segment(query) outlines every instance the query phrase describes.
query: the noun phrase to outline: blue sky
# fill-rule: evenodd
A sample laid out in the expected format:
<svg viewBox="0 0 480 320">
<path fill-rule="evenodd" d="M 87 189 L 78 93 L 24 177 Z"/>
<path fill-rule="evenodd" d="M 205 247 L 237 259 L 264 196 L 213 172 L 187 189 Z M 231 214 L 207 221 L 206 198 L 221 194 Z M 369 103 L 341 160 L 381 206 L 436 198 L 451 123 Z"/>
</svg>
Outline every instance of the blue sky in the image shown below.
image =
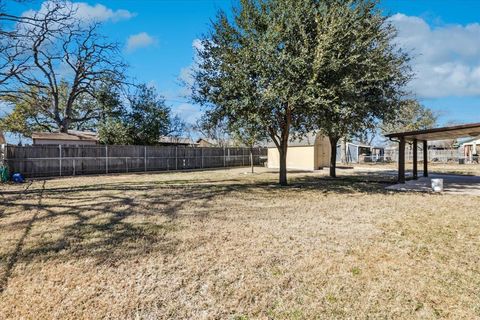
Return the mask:
<svg viewBox="0 0 480 320">
<path fill-rule="evenodd" d="M 441 124 L 452 122 L 480 122 L 480 1 L 476 0 L 449 1 L 445 0 L 383 0 L 380 5 L 386 13 L 392 16 L 392 21 L 399 30 L 398 44 L 413 54 L 415 58 L 412 63 L 417 76 L 410 86 L 411 91 L 426 105 L 439 113 Z M 130 65 L 130 74 L 140 82 L 145 82 L 156 86 L 159 92 L 165 96 L 169 104 L 187 121 L 194 121 L 200 113 L 200 108 L 189 103 L 184 96 L 185 92 L 178 80 L 187 72 L 193 61 L 193 42 L 208 30 L 209 20 L 215 17 L 216 12 L 221 9 L 229 11 L 234 1 L 226 0 L 87 0 L 81 2 L 81 14 L 92 15 L 105 22 L 104 29 L 105 34 L 123 44 L 125 58 Z M 15 10 L 19 13 L 30 9 L 39 10 L 42 1 L 34 1 L 15 6 Z"/>
</svg>

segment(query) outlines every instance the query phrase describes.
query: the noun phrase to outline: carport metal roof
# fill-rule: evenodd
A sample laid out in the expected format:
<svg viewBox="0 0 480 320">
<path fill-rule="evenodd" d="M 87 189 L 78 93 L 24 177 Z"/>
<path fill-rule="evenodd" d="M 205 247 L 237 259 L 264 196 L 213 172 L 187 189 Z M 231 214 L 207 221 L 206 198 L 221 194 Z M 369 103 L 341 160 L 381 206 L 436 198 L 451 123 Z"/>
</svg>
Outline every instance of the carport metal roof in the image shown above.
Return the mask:
<svg viewBox="0 0 480 320">
<path fill-rule="evenodd" d="M 393 133 L 385 135 L 388 138 L 403 138 L 410 141 L 417 140 L 430 141 L 434 140 L 438 140 L 455 139 L 465 137 L 475 137 L 480 136 L 480 123 L 471 123 L 462 125 L 445 127 L 405 132 Z"/>
</svg>

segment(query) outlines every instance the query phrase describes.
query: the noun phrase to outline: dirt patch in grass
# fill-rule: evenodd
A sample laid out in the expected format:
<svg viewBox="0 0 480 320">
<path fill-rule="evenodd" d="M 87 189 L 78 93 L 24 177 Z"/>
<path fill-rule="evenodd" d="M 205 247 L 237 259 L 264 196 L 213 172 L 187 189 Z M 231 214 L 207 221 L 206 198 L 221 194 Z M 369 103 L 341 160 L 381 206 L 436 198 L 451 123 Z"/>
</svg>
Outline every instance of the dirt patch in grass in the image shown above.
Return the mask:
<svg viewBox="0 0 480 320">
<path fill-rule="evenodd" d="M 3 187 L 0 209 L 0 318 L 48 318 L 69 319 L 90 318 L 235 319 L 422 318 L 460 318 L 471 319 L 480 317 L 480 221 L 478 217 L 479 197 L 385 192 L 384 188 L 394 177 L 376 173 L 360 176 L 351 171 L 342 171 L 339 179 L 328 179 L 323 172 L 292 174 L 290 187 L 277 187 L 276 174 L 260 169 L 256 175 L 244 174 L 248 168 L 218 171 L 84 177 L 33 182 L 25 192 L 18 186 Z"/>
</svg>

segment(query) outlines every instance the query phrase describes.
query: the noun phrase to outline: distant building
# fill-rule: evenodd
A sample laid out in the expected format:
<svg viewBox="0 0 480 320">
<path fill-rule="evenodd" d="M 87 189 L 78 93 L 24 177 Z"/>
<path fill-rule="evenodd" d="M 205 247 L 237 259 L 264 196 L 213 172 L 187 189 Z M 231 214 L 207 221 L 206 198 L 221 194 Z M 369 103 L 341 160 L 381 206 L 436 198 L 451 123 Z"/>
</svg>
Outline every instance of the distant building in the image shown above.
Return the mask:
<svg viewBox="0 0 480 320">
<path fill-rule="evenodd" d="M 368 162 L 369 158 L 366 158 L 371 156 L 372 152 L 372 147 L 368 145 L 356 143 L 346 142 L 346 148 L 345 153 L 346 151 L 345 159 L 346 163 L 353 163 Z M 340 162 L 342 157 L 342 149 L 341 144 L 337 144 L 336 149 L 337 147 L 337 162 Z"/>
<path fill-rule="evenodd" d="M 72 130 L 67 133 L 57 132 L 33 132 L 32 135 L 33 145 L 96 145 L 99 143 L 99 139 L 97 133 L 93 132 L 83 131 L 76 131 Z"/>
<path fill-rule="evenodd" d="M 311 133 L 301 139 L 296 139 L 288 142 L 287 159 L 287 169 L 309 170 L 317 170 L 329 166 L 330 160 L 330 143 L 328 138 L 320 134 L 315 134 Z M 272 143 L 268 145 L 268 168 L 279 168 L 280 161 L 279 160 L 279 153 L 275 145 Z"/>
<path fill-rule="evenodd" d="M 196 140 L 197 145 L 200 147 L 242 147 L 241 143 L 238 142 L 234 140 L 228 139 L 220 140 L 204 138 L 200 138 Z"/>
<path fill-rule="evenodd" d="M 463 155 L 467 162 L 478 162 L 480 151 L 480 137 L 476 137 L 462 142 L 460 145 L 460 150 L 463 149 Z"/>
<path fill-rule="evenodd" d="M 181 137 L 177 137 L 161 136 L 158 141 L 158 145 L 173 146 L 197 146 L 198 144 L 192 140 L 188 138 Z"/>
<path fill-rule="evenodd" d="M 201 138 L 196 141 L 199 147 L 214 147 L 218 146 L 218 143 L 215 141 L 209 139 L 203 138 Z"/>
</svg>

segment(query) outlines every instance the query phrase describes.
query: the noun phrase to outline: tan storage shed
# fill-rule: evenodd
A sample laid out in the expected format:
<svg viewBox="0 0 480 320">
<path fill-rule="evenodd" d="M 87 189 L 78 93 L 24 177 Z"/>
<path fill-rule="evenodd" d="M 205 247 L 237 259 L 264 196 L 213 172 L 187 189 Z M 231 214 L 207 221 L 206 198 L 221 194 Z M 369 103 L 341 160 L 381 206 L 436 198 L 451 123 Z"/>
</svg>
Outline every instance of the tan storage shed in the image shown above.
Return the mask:
<svg viewBox="0 0 480 320">
<path fill-rule="evenodd" d="M 320 134 L 308 134 L 307 136 L 301 139 L 297 139 L 289 142 L 287 153 L 287 169 L 305 170 L 310 171 L 317 170 L 329 166 L 330 156 L 330 143 L 328 138 Z M 277 169 L 279 168 L 279 154 L 275 144 L 269 144 L 268 147 L 268 163 L 267 161 L 268 168 Z"/>
</svg>

